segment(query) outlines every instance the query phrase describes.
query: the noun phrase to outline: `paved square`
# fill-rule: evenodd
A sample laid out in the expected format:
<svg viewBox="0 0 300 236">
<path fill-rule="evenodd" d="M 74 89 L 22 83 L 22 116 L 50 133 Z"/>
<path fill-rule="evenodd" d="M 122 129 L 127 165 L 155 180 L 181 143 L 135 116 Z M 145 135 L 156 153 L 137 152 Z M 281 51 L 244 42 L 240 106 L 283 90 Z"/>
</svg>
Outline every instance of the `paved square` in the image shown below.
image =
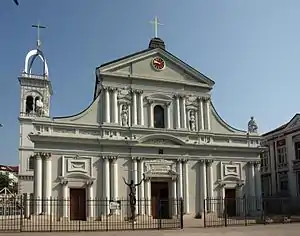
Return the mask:
<svg viewBox="0 0 300 236">
<path fill-rule="evenodd" d="M 140 235 L 146 236 L 197 236 L 200 234 L 203 236 L 254 236 L 252 235 L 259 236 L 298 236 L 300 229 L 300 224 L 277 224 L 275 225 L 256 225 L 244 227 L 244 226 L 231 227 L 209 228 L 186 228 L 183 230 L 162 230 L 140 231 L 125 231 L 97 232 L 71 232 L 72 236 L 97 236 L 101 235 L 106 236 L 142 236 Z M 70 235 L 70 232 L 54 232 L 50 233 L 43 233 L 43 236 L 61 236 Z M 9 233 L 10 236 L 29 236 L 38 235 L 41 233 L 32 233 L 28 232 L 26 233 Z M 0 233 L 0 235 L 7 235 L 7 233 Z"/>
</svg>

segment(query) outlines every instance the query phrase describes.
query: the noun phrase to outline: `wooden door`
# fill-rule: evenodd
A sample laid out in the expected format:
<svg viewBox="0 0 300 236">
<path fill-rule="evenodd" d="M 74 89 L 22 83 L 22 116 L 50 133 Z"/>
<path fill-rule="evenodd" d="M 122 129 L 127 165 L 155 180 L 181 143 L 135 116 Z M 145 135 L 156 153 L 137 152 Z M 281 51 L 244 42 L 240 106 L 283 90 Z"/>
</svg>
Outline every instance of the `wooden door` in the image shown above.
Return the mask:
<svg viewBox="0 0 300 236">
<path fill-rule="evenodd" d="M 85 189 L 70 189 L 70 216 L 71 220 L 86 220 L 86 193 Z"/>
<path fill-rule="evenodd" d="M 168 198 L 169 193 L 168 188 L 168 182 L 151 182 L 151 201 L 152 217 L 156 219 L 161 217 L 162 218 L 169 218 L 169 202 Z"/>
<path fill-rule="evenodd" d="M 228 216 L 236 216 L 236 189 L 234 188 L 232 189 L 225 189 L 225 203 L 226 211 Z"/>
</svg>

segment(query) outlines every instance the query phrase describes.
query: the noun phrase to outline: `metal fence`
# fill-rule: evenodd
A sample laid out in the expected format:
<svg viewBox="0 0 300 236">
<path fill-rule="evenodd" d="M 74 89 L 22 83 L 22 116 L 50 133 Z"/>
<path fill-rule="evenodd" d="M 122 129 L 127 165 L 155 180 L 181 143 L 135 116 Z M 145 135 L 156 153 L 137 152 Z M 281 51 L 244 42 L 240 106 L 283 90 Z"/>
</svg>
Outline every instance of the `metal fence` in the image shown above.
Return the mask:
<svg viewBox="0 0 300 236">
<path fill-rule="evenodd" d="M 132 218 L 130 200 L 120 200 L 116 201 L 99 199 L 93 199 L 83 202 L 66 199 L 60 199 L 52 198 L 48 200 L 42 199 L 27 199 L 22 196 L 4 199 L 0 203 L 0 232 L 18 231 L 29 232 L 44 232 L 67 231 L 107 231 L 126 230 L 161 229 L 168 229 L 183 228 L 183 200 L 166 199 L 164 200 L 137 200 L 135 208 L 136 215 Z"/>
<path fill-rule="evenodd" d="M 267 197 L 261 198 L 245 197 L 243 198 L 233 198 L 235 199 L 227 198 L 223 199 L 219 198 L 215 199 L 206 199 L 204 202 L 205 209 L 204 216 L 204 227 L 215 227 L 220 226 L 241 225 L 262 224 L 283 223 L 300 222 L 300 197 Z"/>
</svg>

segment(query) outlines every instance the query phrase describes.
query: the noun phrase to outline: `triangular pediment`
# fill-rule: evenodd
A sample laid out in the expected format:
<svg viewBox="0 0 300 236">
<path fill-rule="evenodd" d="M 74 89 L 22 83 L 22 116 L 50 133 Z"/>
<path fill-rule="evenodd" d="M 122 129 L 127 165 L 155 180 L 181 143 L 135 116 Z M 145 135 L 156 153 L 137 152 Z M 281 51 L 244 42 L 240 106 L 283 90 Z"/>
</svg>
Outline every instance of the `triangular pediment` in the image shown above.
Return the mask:
<svg viewBox="0 0 300 236">
<path fill-rule="evenodd" d="M 155 49 L 147 50 L 134 54 L 128 56 L 104 65 L 98 68 L 99 72 L 103 75 L 107 75 L 122 76 L 126 79 L 129 76 L 135 78 L 168 82 L 175 83 L 179 83 L 205 87 L 211 88 L 215 83 L 210 79 L 181 60 L 170 53 L 166 51 L 159 48 Z M 164 63 L 164 68 L 160 70 L 153 67 L 153 60 L 156 58 L 161 58 Z"/>
</svg>

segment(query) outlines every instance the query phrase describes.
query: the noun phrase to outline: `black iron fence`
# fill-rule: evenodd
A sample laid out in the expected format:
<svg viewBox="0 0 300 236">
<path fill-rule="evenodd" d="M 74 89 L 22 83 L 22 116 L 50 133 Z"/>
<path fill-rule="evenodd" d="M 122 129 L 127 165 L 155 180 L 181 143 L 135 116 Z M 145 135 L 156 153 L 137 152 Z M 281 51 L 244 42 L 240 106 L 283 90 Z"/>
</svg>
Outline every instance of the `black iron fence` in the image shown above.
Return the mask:
<svg viewBox="0 0 300 236">
<path fill-rule="evenodd" d="M 183 228 L 183 200 L 176 200 L 172 199 L 158 200 L 153 199 L 149 200 L 137 200 L 135 207 L 135 213 L 133 217 L 131 213 L 132 207 L 129 200 L 118 200 L 118 201 L 98 199 L 91 199 L 87 200 L 78 198 L 74 199 L 59 199 L 55 198 L 47 199 L 32 199 L 21 196 L 16 197 L 4 197 L 0 198 L 0 231 L 5 232 L 13 231 L 42 232 L 67 231 L 102 231 L 125 230 L 160 229 L 166 229 Z"/>
<path fill-rule="evenodd" d="M 219 198 L 213 199 L 206 199 L 204 202 L 205 209 L 203 219 L 204 217 L 204 227 L 211 227 L 235 225 L 242 225 L 261 224 L 284 223 L 300 222 L 300 197 L 266 197 L 262 198 L 246 197 L 241 198 L 233 198 L 235 199 L 227 198 L 223 199 Z"/>
</svg>

